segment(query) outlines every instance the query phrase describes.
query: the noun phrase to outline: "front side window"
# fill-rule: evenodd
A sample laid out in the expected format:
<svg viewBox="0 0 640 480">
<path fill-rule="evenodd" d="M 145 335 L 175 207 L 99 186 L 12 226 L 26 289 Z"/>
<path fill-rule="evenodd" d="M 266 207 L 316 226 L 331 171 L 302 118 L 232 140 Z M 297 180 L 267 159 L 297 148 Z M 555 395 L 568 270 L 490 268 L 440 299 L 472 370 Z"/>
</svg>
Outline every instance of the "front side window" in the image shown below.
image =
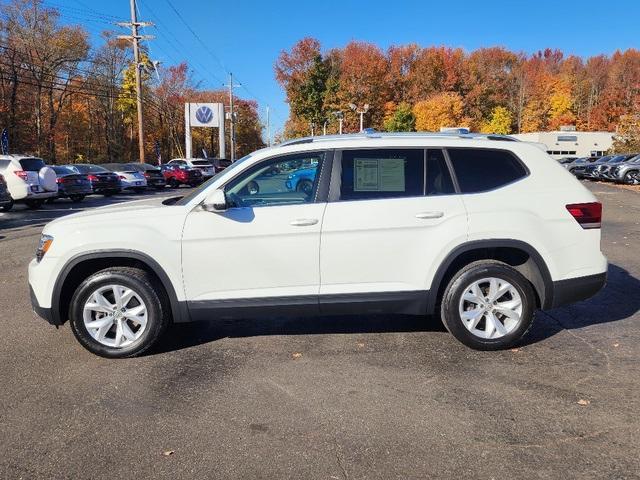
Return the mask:
<svg viewBox="0 0 640 480">
<path fill-rule="evenodd" d="M 319 175 L 325 156 L 325 152 L 306 152 L 299 154 L 290 155 L 283 157 L 279 157 L 264 161 L 250 168 L 229 182 L 225 187 L 225 191 L 230 207 L 249 207 L 314 203 L 320 175 Z"/>
<path fill-rule="evenodd" d="M 372 149 L 370 150 L 346 150 L 342 152 L 340 200 L 355 200 L 408 197 L 422 196 L 424 191 L 424 149 Z"/>
<path fill-rule="evenodd" d="M 527 176 L 527 171 L 518 159 L 511 153 L 505 150 L 477 149 L 469 148 L 451 148 L 447 150 L 462 193 L 475 193 L 495 189 L 516 181 Z"/>
</svg>

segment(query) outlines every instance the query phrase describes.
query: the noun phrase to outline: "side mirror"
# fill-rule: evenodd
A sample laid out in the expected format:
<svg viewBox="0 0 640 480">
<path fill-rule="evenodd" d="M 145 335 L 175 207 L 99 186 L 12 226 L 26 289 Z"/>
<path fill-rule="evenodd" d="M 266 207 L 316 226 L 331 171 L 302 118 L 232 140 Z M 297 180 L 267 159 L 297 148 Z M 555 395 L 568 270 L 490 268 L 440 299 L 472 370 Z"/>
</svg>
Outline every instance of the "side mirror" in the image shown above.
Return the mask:
<svg viewBox="0 0 640 480">
<path fill-rule="evenodd" d="M 207 196 L 205 200 L 202 205 L 202 207 L 205 211 L 212 212 L 223 212 L 227 210 L 228 206 L 226 196 L 224 190 L 218 189 Z"/>
</svg>

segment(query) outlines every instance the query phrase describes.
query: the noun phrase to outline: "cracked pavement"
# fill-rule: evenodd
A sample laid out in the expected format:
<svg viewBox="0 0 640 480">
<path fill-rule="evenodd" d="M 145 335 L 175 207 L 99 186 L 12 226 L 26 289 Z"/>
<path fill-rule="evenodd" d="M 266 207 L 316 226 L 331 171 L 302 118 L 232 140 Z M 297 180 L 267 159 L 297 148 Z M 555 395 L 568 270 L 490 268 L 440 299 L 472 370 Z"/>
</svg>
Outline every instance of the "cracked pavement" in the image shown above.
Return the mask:
<svg viewBox="0 0 640 480">
<path fill-rule="evenodd" d="M 567 308 L 537 313 L 534 326 L 522 346 L 504 352 L 477 352 L 460 345 L 436 320 L 405 317 L 348 317 L 313 319 L 243 321 L 225 325 L 196 324 L 173 328 L 150 355 L 136 359 L 113 361 L 95 357 L 81 348 L 66 325 L 56 331 L 30 311 L 25 268 L 35 249 L 41 227 L 19 211 L 0 219 L 0 310 L 3 333 L 0 342 L 0 478 L 209 478 L 404 479 L 408 478 L 565 479 L 579 478 L 640 479 L 640 332 L 640 193 L 600 184 L 587 184 L 604 204 L 603 250 L 611 262 L 608 286 L 594 298 Z"/>
</svg>

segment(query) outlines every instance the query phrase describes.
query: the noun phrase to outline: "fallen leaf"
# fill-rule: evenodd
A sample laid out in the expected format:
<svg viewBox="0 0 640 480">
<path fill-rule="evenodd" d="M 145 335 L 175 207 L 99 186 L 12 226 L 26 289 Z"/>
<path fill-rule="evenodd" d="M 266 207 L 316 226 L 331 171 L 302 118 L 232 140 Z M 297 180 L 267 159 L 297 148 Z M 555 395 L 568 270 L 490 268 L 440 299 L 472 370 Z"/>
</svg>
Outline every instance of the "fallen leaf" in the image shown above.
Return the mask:
<svg viewBox="0 0 640 480">
<path fill-rule="evenodd" d="M 617 348 L 618 346 L 619 348 L 619 343 L 615 343 L 613 346 Z"/>
<path fill-rule="evenodd" d="M 163 456 L 169 456 L 174 454 L 175 452 L 172 450 L 167 450 L 162 453 Z"/>
<path fill-rule="evenodd" d="M 586 406 L 590 404 L 590 401 L 585 399 L 579 399 L 577 403 L 582 406 Z"/>
<path fill-rule="evenodd" d="M 358 348 L 362 348 L 366 345 L 362 342 L 357 342 L 356 344 Z"/>
<path fill-rule="evenodd" d="M 302 357 L 302 353 L 300 352 L 295 352 L 292 354 L 292 358 L 296 359 Z"/>
<path fill-rule="evenodd" d="M 509 350 L 512 352 L 520 352 L 520 349 L 518 348 L 513 348 Z"/>
</svg>

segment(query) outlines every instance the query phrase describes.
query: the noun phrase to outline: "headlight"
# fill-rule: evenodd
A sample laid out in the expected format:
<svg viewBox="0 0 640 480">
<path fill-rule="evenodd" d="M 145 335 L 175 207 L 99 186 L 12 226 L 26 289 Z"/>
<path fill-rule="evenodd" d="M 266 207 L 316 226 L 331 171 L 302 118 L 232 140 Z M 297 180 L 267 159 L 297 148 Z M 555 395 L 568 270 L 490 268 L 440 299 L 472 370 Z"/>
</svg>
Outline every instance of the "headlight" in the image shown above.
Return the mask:
<svg viewBox="0 0 640 480">
<path fill-rule="evenodd" d="M 38 262 L 40 262 L 52 244 L 53 240 L 52 236 L 42 234 L 40 239 L 38 247 L 36 253 L 36 258 Z"/>
</svg>

